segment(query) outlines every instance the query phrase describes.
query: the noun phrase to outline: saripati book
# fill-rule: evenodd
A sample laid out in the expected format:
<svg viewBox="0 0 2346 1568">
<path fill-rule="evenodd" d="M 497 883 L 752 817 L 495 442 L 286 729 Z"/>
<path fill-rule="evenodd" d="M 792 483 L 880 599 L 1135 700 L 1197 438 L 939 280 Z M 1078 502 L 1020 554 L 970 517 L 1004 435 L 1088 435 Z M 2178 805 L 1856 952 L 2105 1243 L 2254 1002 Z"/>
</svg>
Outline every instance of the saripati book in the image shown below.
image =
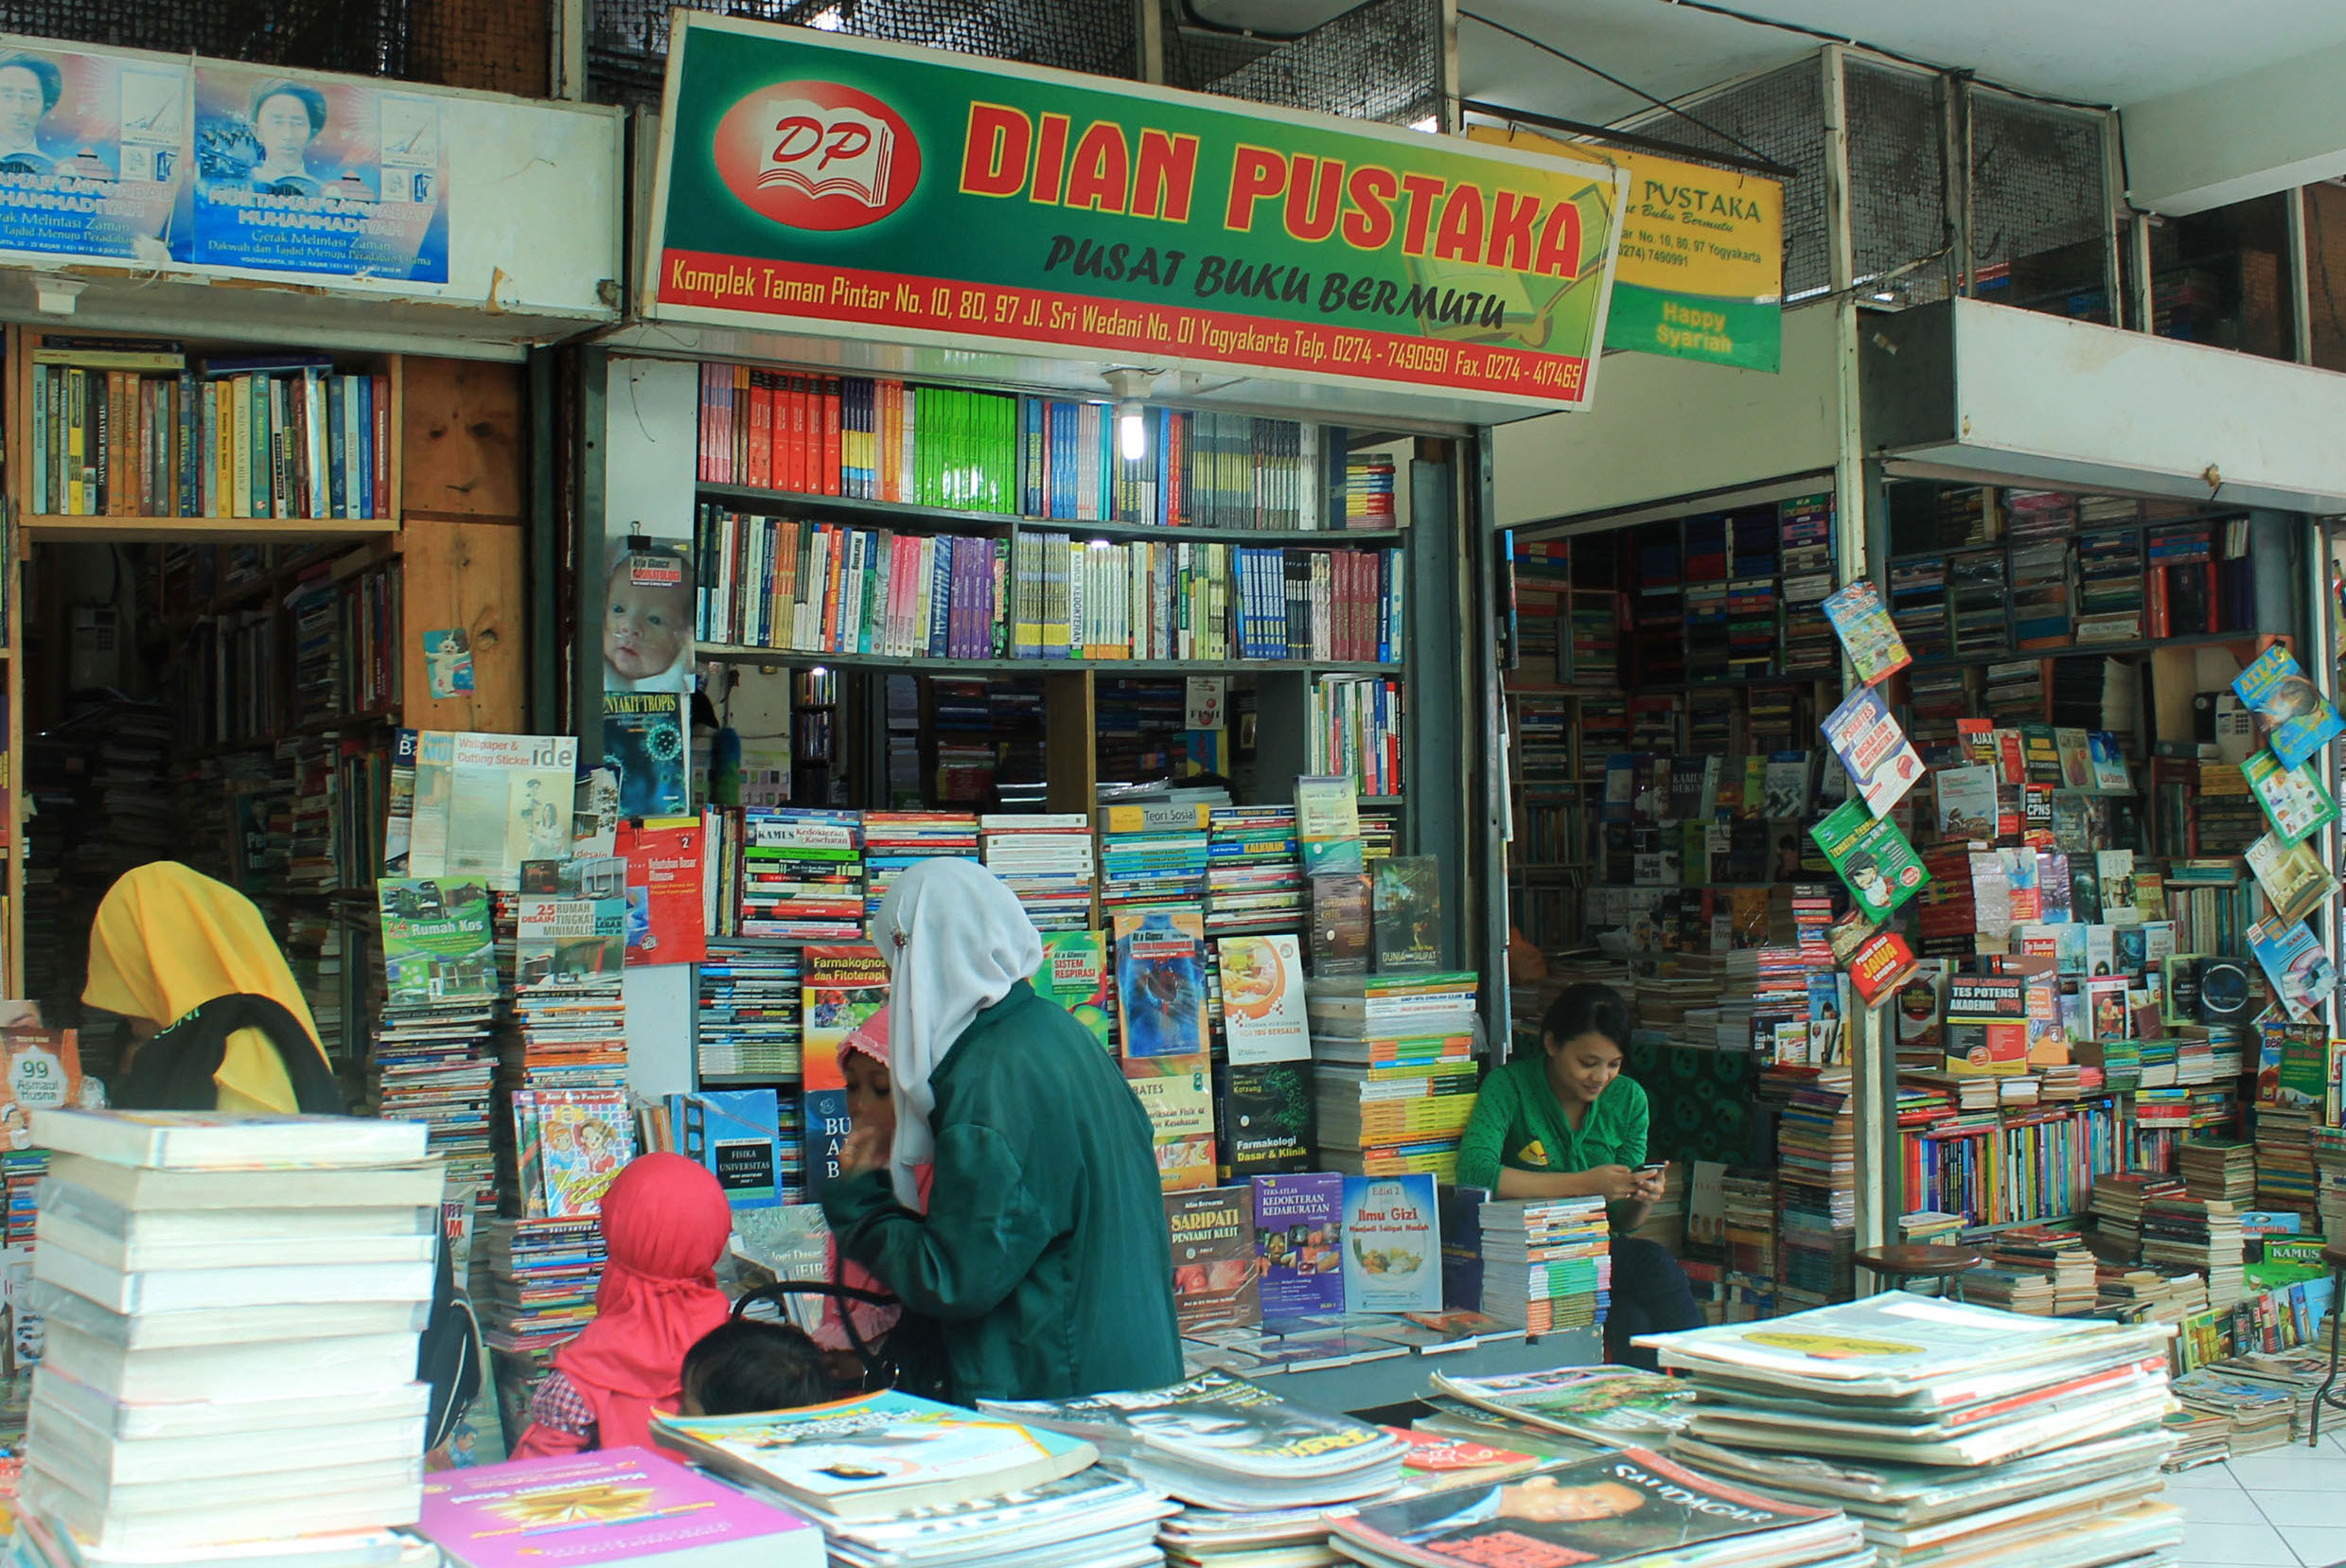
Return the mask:
<svg viewBox="0 0 2346 1568">
<path fill-rule="evenodd" d="M 790 1410 L 732 1417 L 684 1418 L 654 1413 L 654 1436 L 726 1477 L 844 1518 L 869 1519 L 1037 1486 L 1089 1467 L 1099 1455 L 1087 1442 L 891 1390 L 863 1397 Z"/>
<path fill-rule="evenodd" d="M 1250 1184 L 1167 1194 L 1164 1201 L 1173 1268 L 1173 1286 L 1180 1330 L 1186 1334 L 1202 1329 L 1253 1325 L 1262 1320 L 1259 1288 L 1261 1263 L 1256 1253 Z"/>
<path fill-rule="evenodd" d="M 619 1448 L 580 1455 L 497 1464 L 428 1475 L 417 1530 L 463 1568 L 586 1568 L 606 1563 L 648 1562 L 662 1568 L 822 1568 L 825 1551 L 822 1531 L 805 1521 L 641 1448 Z"/>
</svg>

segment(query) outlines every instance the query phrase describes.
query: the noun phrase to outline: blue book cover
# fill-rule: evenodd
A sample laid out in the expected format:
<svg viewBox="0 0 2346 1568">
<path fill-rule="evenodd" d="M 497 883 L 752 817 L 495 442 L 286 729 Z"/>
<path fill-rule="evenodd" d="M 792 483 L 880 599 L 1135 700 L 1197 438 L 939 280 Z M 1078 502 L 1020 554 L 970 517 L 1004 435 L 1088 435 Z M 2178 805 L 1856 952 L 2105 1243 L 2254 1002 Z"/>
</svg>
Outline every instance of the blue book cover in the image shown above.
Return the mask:
<svg viewBox="0 0 2346 1568">
<path fill-rule="evenodd" d="M 324 380 L 327 410 L 327 463 L 328 516 L 338 520 L 353 515 L 348 507 L 349 491 L 346 483 L 347 453 L 345 436 L 345 377 L 329 376 Z"/>
<path fill-rule="evenodd" d="M 699 1162 L 714 1175 L 734 1208 L 772 1207 L 784 1203 L 779 1093 L 770 1087 L 729 1090 L 704 1090 L 667 1098 L 679 1153 Z"/>
<path fill-rule="evenodd" d="M 374 476 L 376 469 L 373 379 L 367 375 L 353 378 L 353 394 L 359 400 L 359 450 L 356 467 L 361 495 L 354 515 L 363 519 L 374 519 Z"/>
<path fill-rule="evenodd" d="M 1344 1177 L 1328 1173 L 1293 1173 L 1253 1177 L 1256 1236 L 1261 1273 L 1261 1307 L 1265 1321 L 1346 1311 L 1342 1236 Z"/>
</svg>

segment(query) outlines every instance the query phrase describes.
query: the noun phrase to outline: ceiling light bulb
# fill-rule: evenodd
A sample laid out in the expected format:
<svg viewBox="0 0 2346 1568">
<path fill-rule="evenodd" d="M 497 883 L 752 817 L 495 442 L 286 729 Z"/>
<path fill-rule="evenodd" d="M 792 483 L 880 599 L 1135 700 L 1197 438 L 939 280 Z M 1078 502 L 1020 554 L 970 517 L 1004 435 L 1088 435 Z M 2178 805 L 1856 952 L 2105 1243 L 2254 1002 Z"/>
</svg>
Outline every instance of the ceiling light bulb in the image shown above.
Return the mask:
<svg viewBox="0 0 2346 1568">
<path fill-rule="evenodd" d="M 1147 455 L 1146 428 L 1142 404 L 1136 399 L 1127 399 L 1119 405 L 1118 415 L 1119 449 L 1122 459 L 1128 462 L 1138 462 Z"/>
</svg>

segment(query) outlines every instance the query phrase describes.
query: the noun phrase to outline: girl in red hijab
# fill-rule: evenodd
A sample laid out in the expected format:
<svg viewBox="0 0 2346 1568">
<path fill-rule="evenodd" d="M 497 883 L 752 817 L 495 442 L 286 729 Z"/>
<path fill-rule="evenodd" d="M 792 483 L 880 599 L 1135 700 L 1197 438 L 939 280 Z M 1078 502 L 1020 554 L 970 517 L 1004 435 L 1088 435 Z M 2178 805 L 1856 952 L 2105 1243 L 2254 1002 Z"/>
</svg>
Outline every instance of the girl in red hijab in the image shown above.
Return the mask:
<svg viewBox="0 0 2346 1568">
<path fill-rule="evenodd" d="M 683 1355 L 697 1341 L 727 1320 L 731 1302 L 715 1286 L 714 1269 L 731 1233 L 731 1209 L 714 1176 L 691 1158 L 657 1152 L 632 1160 L 605 1191 L 598 1220 L 609 1251 L 591 1324 L 556 1353 L 553 1368 L 533 1398 L 530 1425 L 512 1453 L 515 1459 L 558 1455 L 600 1448 L 651 1447 L 648 1420 L 652 1409 L 676 1410 Z"/>
</svg>

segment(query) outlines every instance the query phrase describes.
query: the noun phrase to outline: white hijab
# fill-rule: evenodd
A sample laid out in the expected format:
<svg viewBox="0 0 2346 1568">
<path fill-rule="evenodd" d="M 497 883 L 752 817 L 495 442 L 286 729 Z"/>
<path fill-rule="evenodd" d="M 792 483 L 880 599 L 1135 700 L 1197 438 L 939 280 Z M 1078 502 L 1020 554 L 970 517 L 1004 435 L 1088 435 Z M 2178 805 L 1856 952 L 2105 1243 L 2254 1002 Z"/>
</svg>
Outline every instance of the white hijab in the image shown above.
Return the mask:
<svg viewBox="0 0 2346 1568">
<path fill-rule="evenodd" d="M 1043 959 L 1040 937 L 1017 899 L 997 877 L 974 861 L 953 857 L 920 860 L 895 880 L 872 925 L 871 938 L 891 971 L 889 1027 L 892 1093 L 897 1114 L 891 1174 L 898 1201 L 908 1208 L 920 1207 L 913 1171 L 933 1157 L 931 1073 L 979 1014 L 1036 971 Z"/>
</svg>

